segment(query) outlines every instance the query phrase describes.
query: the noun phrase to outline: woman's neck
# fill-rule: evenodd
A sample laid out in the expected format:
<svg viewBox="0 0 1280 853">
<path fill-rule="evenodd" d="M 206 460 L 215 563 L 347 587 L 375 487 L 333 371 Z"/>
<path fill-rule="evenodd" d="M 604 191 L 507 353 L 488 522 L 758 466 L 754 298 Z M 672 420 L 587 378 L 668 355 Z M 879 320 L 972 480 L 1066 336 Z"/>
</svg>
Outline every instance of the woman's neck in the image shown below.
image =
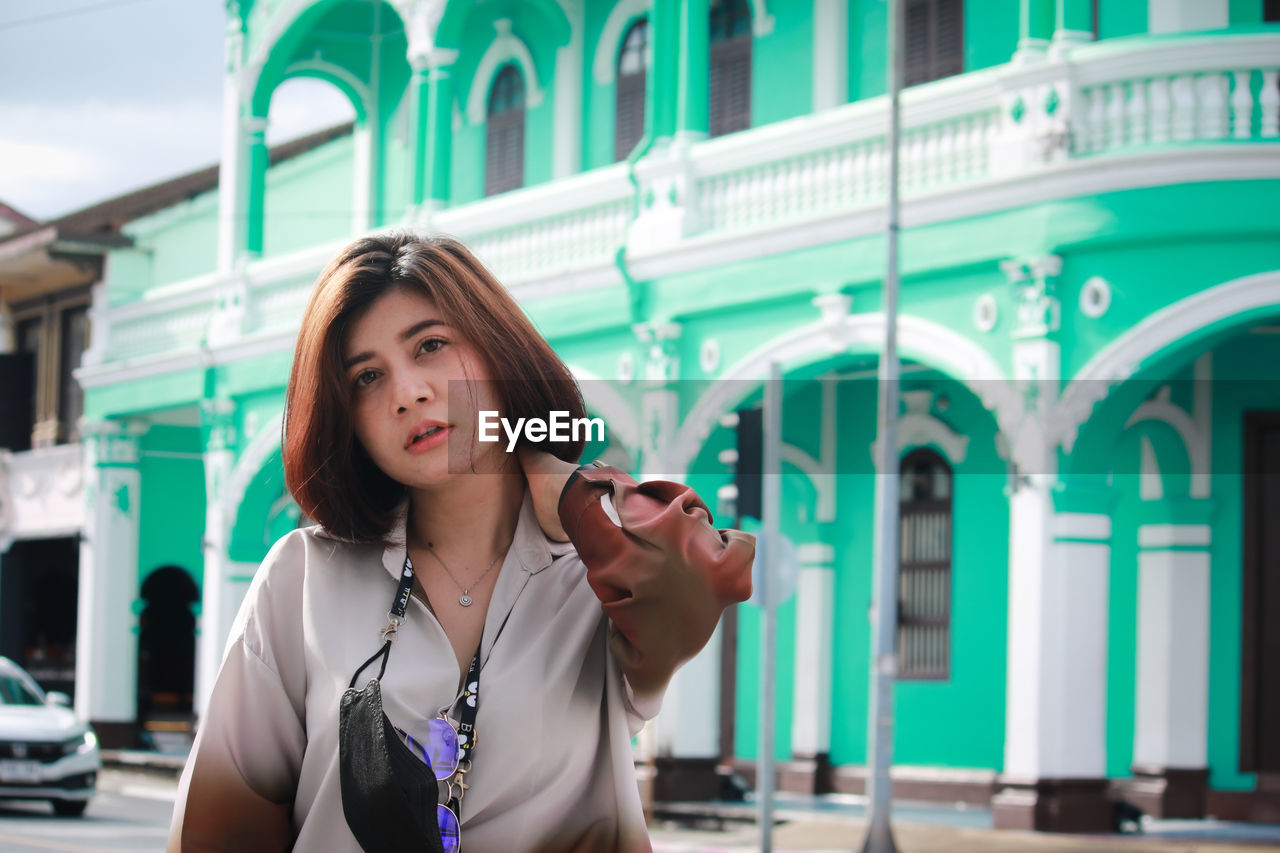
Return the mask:
<svg viewBox="0 0 1280 853">
<path fill-rule="evenodd" d="M 474 555 L 487 558 L 504 552 L 512 542 L 527 485 L 518 465 L 512 471 L 461 476 L 441 489 L 415 490 L 410 495 L 407 536 L 410 547 L 421 547 L 429 544 L 438 552 Z"/>
</svg>

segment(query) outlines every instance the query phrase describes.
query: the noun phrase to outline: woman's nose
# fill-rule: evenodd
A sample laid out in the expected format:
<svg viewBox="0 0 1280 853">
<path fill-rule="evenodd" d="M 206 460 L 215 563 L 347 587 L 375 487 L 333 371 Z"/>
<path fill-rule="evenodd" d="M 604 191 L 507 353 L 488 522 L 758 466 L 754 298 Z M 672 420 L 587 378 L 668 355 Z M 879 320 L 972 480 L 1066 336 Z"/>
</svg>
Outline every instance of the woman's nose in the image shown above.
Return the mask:
<svg viewBox="0 0 1280 853">
<path fill-rule="evenodd" d="M 430 383 L 421 377 L 405 376 L 398 381 L 396 388 L 397 393 L 395 398 L 397 410 L 401 414 L 414 405 L 429 402 L 434 399 L 435 395 Z"/>
</svg>

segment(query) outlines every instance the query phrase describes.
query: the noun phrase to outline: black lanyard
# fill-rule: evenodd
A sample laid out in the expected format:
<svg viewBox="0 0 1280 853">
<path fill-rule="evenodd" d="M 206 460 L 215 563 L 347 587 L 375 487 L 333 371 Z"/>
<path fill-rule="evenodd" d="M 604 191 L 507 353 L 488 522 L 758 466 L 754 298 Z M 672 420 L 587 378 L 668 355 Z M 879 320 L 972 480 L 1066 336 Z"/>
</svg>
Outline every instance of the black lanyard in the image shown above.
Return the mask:
<svg viewBox="0 0 1280 853">
<path fill-rule="evenodd" d="M 466 735 L 464 742 L 460 737 L 459 780 L 458 785 L 450 784 L 450 799 L 448 805 L 456 815 L 460 815 L 460 801 L 466 787 L 461 780 L 470 769 L 472 752 L 475 745 L 475 722 L 478 709 L 479 678 L 481 668 L 479 647 L 472 657 L 461 695 L 455 699 L 453 705 L 462 700 L 462 706 L 459 715 L 458 733 Z M 381 648 L 360 666 L 352 677 L 349 687 L 353 688 L 360 673 L 378 658 L 382 659 L 378 677 L 379 681 L 383 678 L 389 657 L 392 641 L 399 627 L 403 624 L 414 581 L 414 569 L 407 551 L 397 590 L 388 613 L 388 623 L 381 632 L 384 642 Z"/>
</svg>

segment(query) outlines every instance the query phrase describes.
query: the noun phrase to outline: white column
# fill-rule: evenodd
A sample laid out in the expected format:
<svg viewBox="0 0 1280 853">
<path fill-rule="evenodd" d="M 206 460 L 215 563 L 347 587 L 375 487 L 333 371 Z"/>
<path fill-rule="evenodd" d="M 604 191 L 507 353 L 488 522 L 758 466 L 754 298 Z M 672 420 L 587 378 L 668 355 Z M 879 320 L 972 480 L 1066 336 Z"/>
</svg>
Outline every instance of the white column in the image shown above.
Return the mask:
<svg viewBox="0 0 1280 853">
<path fill-rule="evenodd" d="M 1036 828 L 1053 828 L 1060 816 L 1051 808 L 1034 808 L 1035 795 L 1015 787 L 1043 780 L 1105 779 L 1105 681 L 1111 523 L 1109 513 L 1080 506 L 1057 506 L 1077 496 L 1076 490 L 1061 488 L 1054 428 L 1061 372 L 1059 343 L 1060 305 L 1056 292 L 1062 258 L 1052 255 L 1001 264 L 1014 289 L 1016 308 L 1013 331 L 1013 380 L 1024 402 L 1016 423 L 1000 424 L 1010 446 L 1011 476 L 1006 732 L 1003 780 L 1008 786 L 992 800 L 998 826 L 1007 825 L 1010 814 Z M 1099 785 L 1087 817 L 1096 823 L 1103 792 Z"/>
<path fill-rule="evenodd" d="M 1106 653 L 1111 522 L 1108 515 L 1083 513 L 1054 513 L 1049 495 L 1043 489 L 1034 487 L 1020 491 L 1012 500 L 1011 531 L 1007 721 L 1004 776 L 1020 780 L 1105 777 Z"/>
<path fill-rule="evenodd" d="M 372 225 L 372 202 L 374 187 L 375 164 L 377 135 L 373 130 L 374 120 L 369 118 L 363 123 L 357 124 L 353 131 L 353 158 L 354 168 L 353 217 L 351 225 L 353 235 L 361 235 L 370 230 Z"/>
<path fill-rule="evenodd" d="M 571 36 L 568 44 L 557 49 L 554 82 L 553 178 L 561 178 L 577 174 L 581 168 L 583 60 L 582 33 L 582 8 L 580 2 L 571 9 Z"/>
<path fill-rule="evenodd" d="M 219 215 L 217 265 L 220 272 L 231 272 L 247 244 L 248 236 L 248 200 L 250 180 L 250 148 L 248 134 L 242 122 L 243 108 L 240 98 L 240 87 L 245 35 L 238 15 L 229 15 L 225 43 L 225 60 L 223 82 L 222 148 L 219 175 Z"/>
<path fill-rule="evenodd" d="M 205 435 L 204 463 L 205 467 L 206 517 L 203 545 L 203 578 L 197 647 L 195 712 L 200 715 L 206 707 L 222 658 L 224 644 L 239 602 L 230 600 L 228 589 L 237 573 L 228 556 L 229 533 L 232 520 L 225 504 L 225 486 L 234 465 L 234 403 L 224 399 L 207 399 L 200 402 Z"/>
<path fill-rule="evenodd" d="M 1150 524 L 1139 527 L 1139 573 L 1134 765 L 1155 768 L 1200 769 L 1207 768 L 1210 568 L 1211 526 L 1199 524 Z"/>
<path fill-rule="evenodd" d="M 719 757 L 720 687 L 721 631 L 718 627 L 704 649 L 677 671 L 669 686 L 663 702 L 663 709 L 657 720 L 657 753 L 664 757 L 709 759 Z"/>
<path fill-rule="evenodd" d="M 1229 7 L 1228 0 L 1148 0 L 1148 31 L 1153 34 L 1160 33 L 1226 28 L 1229 24 Z"/>
<path fill-rule="evenodd" d="M 818 111 L 847 103 L 848 73 L 848 0 L 815 0 L 814 15 L 813 86 L 813 111 Z"/>
<path fill-rule="evenodd" d="M 96 722 L 131 723 L 137 719 L 137 627 L 133 604 L 139 596 L 138 538 L 141 488 L 138 439 L 144 429 L 116 421 L 86 424 L 82 427 L 87 507 L 81 543 L 77 617 L 75 710 L 79 716 Z"/>
<path fill-rule="evenodd" d="M 834 549 L 826 544 L 816 543 L 802 546 L 798 549 L 800 565 L 797 582 L 797 600 L 792 721 L 792 752 L 796 758 L 811 758 L 829 753 L 831 709 L 835 574 L 833 569 Z"/>
</svg>

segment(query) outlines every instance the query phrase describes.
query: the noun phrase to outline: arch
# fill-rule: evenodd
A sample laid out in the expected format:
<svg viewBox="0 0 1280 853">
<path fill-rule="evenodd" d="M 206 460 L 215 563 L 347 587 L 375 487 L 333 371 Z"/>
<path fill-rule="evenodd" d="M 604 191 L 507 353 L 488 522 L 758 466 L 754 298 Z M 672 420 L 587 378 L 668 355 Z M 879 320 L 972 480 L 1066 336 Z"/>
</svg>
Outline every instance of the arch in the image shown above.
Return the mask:
<svg viewBox="0 0 1280 853">
<path fill-rule="evenodd" d="M 283 409 L 270 416 L 253 437 L 238 458 L 222 493 L 223 511 L 222 515 L 228 526 L 222 533 L 224 541 L 230 541 L 230 533 L 239 521 L 238 512 L 244 501 L 248 491 L 258 473 L 273 455 L 280 453 L 283 422 Z"/>
<path fill-rule="evenodd" d="M 526 91 L 525 108 L 530 110 L 543 102 L 543 92 L 539 85 L 533 56 L 527 45 L 511 31 L 511 19 L 502 18 L 493 22 L 498 35 L 489 45 L 477 66 L 467 98 L 466 116 L 469 123 L 473 125 L 483 124 L 486 119 L 488 96 L 497 73 L 509 62 L 516 64 L 524 78 Z"/>
<path fill-rule="evenodd" d="M 617 435 L 630 454 L 640 447 L 640 431 L 639 418 L 635 409 L 612 383 L 584 368 L 568 364 L 571 373 L 578 382 L 588 408 L 600 413 L 606 420 L 609 429 Z"/>
<path fill-rule="evenodd" d="M 189 723 L 193 707 L 196 646 L 196 617 L 191 606 L 200 601 L 200 591 L 193 577 L 185 569 L 170 565 L 153 570 L 141 585 L 138 633 L 138 717 L 143 724 L 157 720 L 180 724 Z M 158 731 L 172 730 L 171 724 Z"/>
<path fill-rule="evenodd" d="M 604 24 L 597 42 L 593 62 L 593 79 L 597 85 L 609 85 L 614 83 L 616 78 L 616 58 L 621 47 L 622 39 L 636 19 L 648 15 L 652 8 L 652 0 L 621 0 L 612 9 Z"/>
<path fill-rule="evenodd" d="M 265 37 L 258 43 L 241 76 L 240 101 L 249 107 L 253 115 L 263 117 L 267 115 L 271 97 L 277 86 L 287 78 L 288 71 L 296 62 L 310 60 L 295 60 L 296 51 L 322 18 L 333 9 L 352 0 L 288 0 L 284 7 L 271 17 Z M 353 98 L 350 90 L 336 78 L 326 78 L 348 94 L 358 115 L 373 115 L 376 104 L 374 100 Z M 394 15 L 400 24 L 400 33 L 407 32 L 401 11 L 389 0 L 377 0 L 373 5 Z M 407 51 L 397 58 L 408 67 Z"/>
<path fill-rule="evenodd" d="M 1068 454 L 1072 451 L 1082 425 L 1091 415 L 1096 404 L 1106 398 L 1112 387 L 1180 352 L 1195 349 L 1210 339 L 1233 329 L 1280 313 L 1280 269 L 1234 279 L 1183 298 L 1151 314 L 1098 352 L 1077 372 L 1059 398 L 1054 419 L 1055 439 Z"/>
<path fill-rule="evenodd" d="M 477 10 L 474 0 L 435 0 L 445 6 L 435 31 L 435 45 L 441 48 L 461 49 L 463 36 L 471 13 Z M 536 16 L 545 28 L 538 31 L 548 33 L 553 45 L 558 47 L 568 44 L 572 36 L 572 25 L 561 4 L 553 0 L 520 0 L 518 7 L 521 15 L 528 14 Z"/>
<path fill-rule="evenodd" d="M 291 79 L 298 78 L 318 79 L 334 86 L 345 94 L 354 106 L 357 124 L 363 124 L 376 107 L 371 91 L 367 85 L 348 70 L 339 65 L 316 58 L 309 60 L 295 62 L 286 68 L 281 79 L 281 84 Z"/>
<path fill-rule="evenodd" d="M 776 337 L 748 353 L 717 379 L 711 386 L 692 407 L 675 439 L 674 473 L 682 474 L 721 416 L 748 395 L 750 382 L 762 382 L 768 375 L 770 363 L 776 361 L 795 368 L 841 352 L 877 353 L 885 337 L 885 314 L 876 312 L 819 320 Z M 901 355 L 931 366 L 965 384 L 996 417 L 998 425 L 1017 423 L 1020 401 L 999 365 L 986 351 L 958 332 L 922 318 L 902 314 L 898 319 L 898 342 Z"/>
</svg>

